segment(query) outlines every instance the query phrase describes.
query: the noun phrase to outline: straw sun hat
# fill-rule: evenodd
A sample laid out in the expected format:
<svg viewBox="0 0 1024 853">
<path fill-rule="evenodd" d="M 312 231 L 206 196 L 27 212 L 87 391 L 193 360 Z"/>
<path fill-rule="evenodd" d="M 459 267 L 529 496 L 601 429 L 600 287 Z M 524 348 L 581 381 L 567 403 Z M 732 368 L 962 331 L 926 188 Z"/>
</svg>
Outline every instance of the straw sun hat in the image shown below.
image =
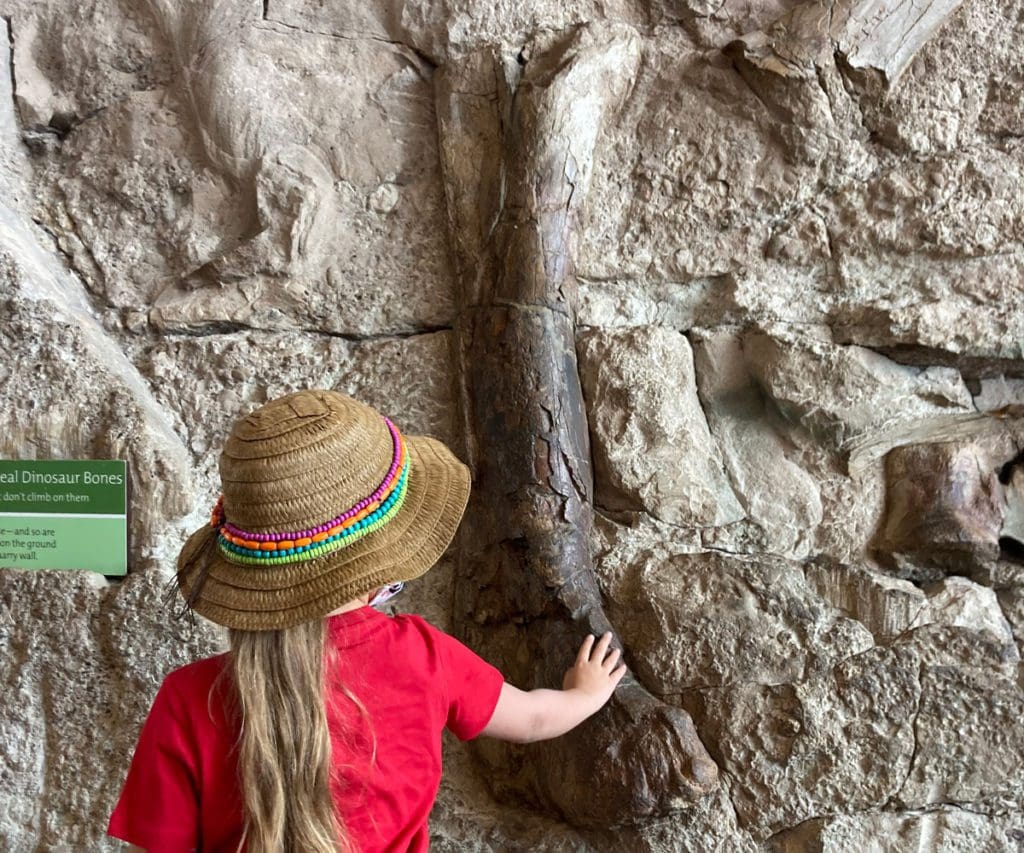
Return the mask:
<svg viewBox="0 0 1024 853">
<path fill-rule="evenodd" d="M 191 534 L 178 558 L 175 586 L 194 611 L 223 626 L 252 630 L 279 629 L 321 617 L 348 601 L 386 584 L 416 578 L 432 567 L 450 544 L 468 502 L 471 471 L 440 441 L 430 436 L 403 435 L 394 423 L 368 405 L 335 391 L 312 390 L 292 393 L 270 402 L 234 423 L 219 461 L 223 493 L 207 525 Z"/>
</svg>

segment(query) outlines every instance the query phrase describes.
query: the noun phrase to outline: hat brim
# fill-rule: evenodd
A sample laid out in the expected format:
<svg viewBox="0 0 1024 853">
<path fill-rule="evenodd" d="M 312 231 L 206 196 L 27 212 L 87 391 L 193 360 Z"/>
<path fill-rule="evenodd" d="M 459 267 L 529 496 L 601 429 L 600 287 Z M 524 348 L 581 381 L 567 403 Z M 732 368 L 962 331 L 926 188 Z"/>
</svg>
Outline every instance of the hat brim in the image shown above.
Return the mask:
<svg viewBox="0 0 1024 853">
<path fill-rule="evenodd" d="M 430 436 L 405 436 L 410 456 L 409 480 L 403 506 L 389 522 L 347 546 L 311 560 L 264 567 L 232 563 L 217 548 L 210 547 L 205 557 L 182 571 L 197 551 L 210 543 L 212 529 L 207 525 L 191 534 L 178 558 L 178 589 L 187 600 L 205 565 L 209 567 L 191 607 L 195 612 L 223 626 L 248 630 L 270 630 L 288 627 L 323 616 L 347 602 L 388 583 L 411 580 L 427 572 L 444 553 L 453 538 L 467 505 L 471 483 L 470 469 L 442 442 Z"/>
</svg>

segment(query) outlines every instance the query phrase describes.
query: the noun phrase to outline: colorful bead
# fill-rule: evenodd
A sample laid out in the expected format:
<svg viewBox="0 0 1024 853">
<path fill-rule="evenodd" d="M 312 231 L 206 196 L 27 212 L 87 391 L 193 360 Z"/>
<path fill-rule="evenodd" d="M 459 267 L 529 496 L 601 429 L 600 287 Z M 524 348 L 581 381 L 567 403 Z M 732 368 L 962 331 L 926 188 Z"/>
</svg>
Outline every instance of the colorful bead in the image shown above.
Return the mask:
<svg viewBox="0 0 1024 853">
<path fill-rule="evenodd" d="M 377 529 L 394 517 L 405 500 L 411 461 L 405 441 L 391 421 L 385 418 L 393 439 L 393 460 L 388 474 L 374 492 L 331 520 L 302 531 L 283 533 L 250 533 L 226 522 L 223 506 L 223 495 L 219 498 L 211 514 L 211 525 L 219 528 L 218 549 L 232 562 L 260 566 L 274 565 L 312 559 L 346 546 Z"/>
<path fill-rule="evenodd" d="M 320 543 L 312 543 L 304 548 L 295 548 L 284 551 L 273 552 L 248 550 L 220 538 L 218 548 L 231 561 L 248 565 L 259 566 L 277 565 L 313 559 L 344 547 L 372 532 L 387 523 L 399 510 L 403 504 L 407 493 L 408 464 L 400 479 L 401 487 L 394 492 L 394 500 L 389 501 L 382 514 L 357 529 L 350 529 L 346 535 L 339 534 L 332 536 Z"/>
<path fill-rule="evenodd" d="M 384 517 L 390 517 L 394 505 L 400 500 L 404 499 L 408 476 L 409 466 L 408 462 L 395 488 L 381 507 L 365 518 L 353 524 L 335 526 L 325 534 L 325 541 L 330 542 L 342 540 L 349 541 L 358 532 L 366 529 Z M 279 543 L 267 542 L 259 544 L 258 548 L 248 548 L 243 540 L 222 531 L 219 538 L 232 552 L 252 557 L 259 560 L 280 556 L 288 550 Z M 299 546 L 295 543 L 294 552 L 301 553 L 312 550 L 321 543 L 310 538 L 310 542 L 304 546 Z"/>
<path fill-rule="evenodd" d="M 222 533 L 230 534 L 237 540 L 254 540 L 280 543 L 286 541 L 307 538 L 348 521 L 353 524 L 375 511 L 397 487 L 398 472 L 406 468 L 408 460 L 408 451 L 405 441 L 394 424 L 388 418 L 383 417 L 392 435 L 393 447 L 393 460 L 387 475 L 374 492 L 328 522 L 305 530 L 262 534 L 250 533 L 239 528 L 223 519 L 222 496 L 214 510 L 214 516 L 219 511 L 220 523 L 214 525 L 222 528 Z"/>
</svg>

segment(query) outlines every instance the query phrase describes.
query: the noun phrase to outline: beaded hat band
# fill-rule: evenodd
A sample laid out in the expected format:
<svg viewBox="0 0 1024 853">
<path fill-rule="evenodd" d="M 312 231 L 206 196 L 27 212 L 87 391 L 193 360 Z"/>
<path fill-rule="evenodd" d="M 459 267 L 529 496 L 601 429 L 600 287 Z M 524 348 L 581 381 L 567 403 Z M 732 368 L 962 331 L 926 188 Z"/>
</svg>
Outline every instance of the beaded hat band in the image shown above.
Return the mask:
<svg viewBox="0 0 1024 853">
<path fill-rule="evenodd" d="M 403 503 L 407 489 L 410 459 L 401 434 L 391 420 L 384 417 L 393 439 L 393 461 L 384 479 L 373 492 L 330 520 L 306 529 L 281 533 L 262 533 L 245 531 L 225 519 L 222 494 L 212 512 L 210 524 L 218 530 L 218 547 L 229 561 L 242 564 L 257 565 L 281 564 L 315 558 L 346 546 L 385 524 L 396 515 Z"/>
<path fill-rule="evenodd" d="M 323 616 L 342 605 L 376 589 L 416 578 L 431 568 L 448 548 L 468 503 L 471 472 L 446 445 L 431 435 L 404 435 L 391 420 L 369 406 L 334 390 L 299 391 L 271 401 L 234 423 L 220 458 L 222 494 L 208 522 L 190 536 L 178 557 L 175 587 L 185 601 L 185 608 L 224 626 L 249 630 L 280 629 Z"/>
</svg>

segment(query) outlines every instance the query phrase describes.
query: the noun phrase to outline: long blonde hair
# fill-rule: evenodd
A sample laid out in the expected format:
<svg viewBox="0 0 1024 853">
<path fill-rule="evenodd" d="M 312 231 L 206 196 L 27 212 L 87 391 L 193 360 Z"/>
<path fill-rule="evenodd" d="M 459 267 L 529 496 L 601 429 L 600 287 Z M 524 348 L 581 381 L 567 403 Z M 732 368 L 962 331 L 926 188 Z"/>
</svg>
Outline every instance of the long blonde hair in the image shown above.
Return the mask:
<svg viewBox="0 0 1024 853">
<path fill-rule="evenodd" d="M 243 839 L 249 853 L 334 853 L 355 849 L 336 810 L 331 794 L 332 754 L 325 699 L 328 672 L 333 669 L 333 650 L 328 643 L 324 619 L 315 619 L 290 628 L 261 631 L 228 629 L 230 663 L 223 672 L 230 675 L 240 721 L 238 761 L 245 824 Z"/>
</svg>

